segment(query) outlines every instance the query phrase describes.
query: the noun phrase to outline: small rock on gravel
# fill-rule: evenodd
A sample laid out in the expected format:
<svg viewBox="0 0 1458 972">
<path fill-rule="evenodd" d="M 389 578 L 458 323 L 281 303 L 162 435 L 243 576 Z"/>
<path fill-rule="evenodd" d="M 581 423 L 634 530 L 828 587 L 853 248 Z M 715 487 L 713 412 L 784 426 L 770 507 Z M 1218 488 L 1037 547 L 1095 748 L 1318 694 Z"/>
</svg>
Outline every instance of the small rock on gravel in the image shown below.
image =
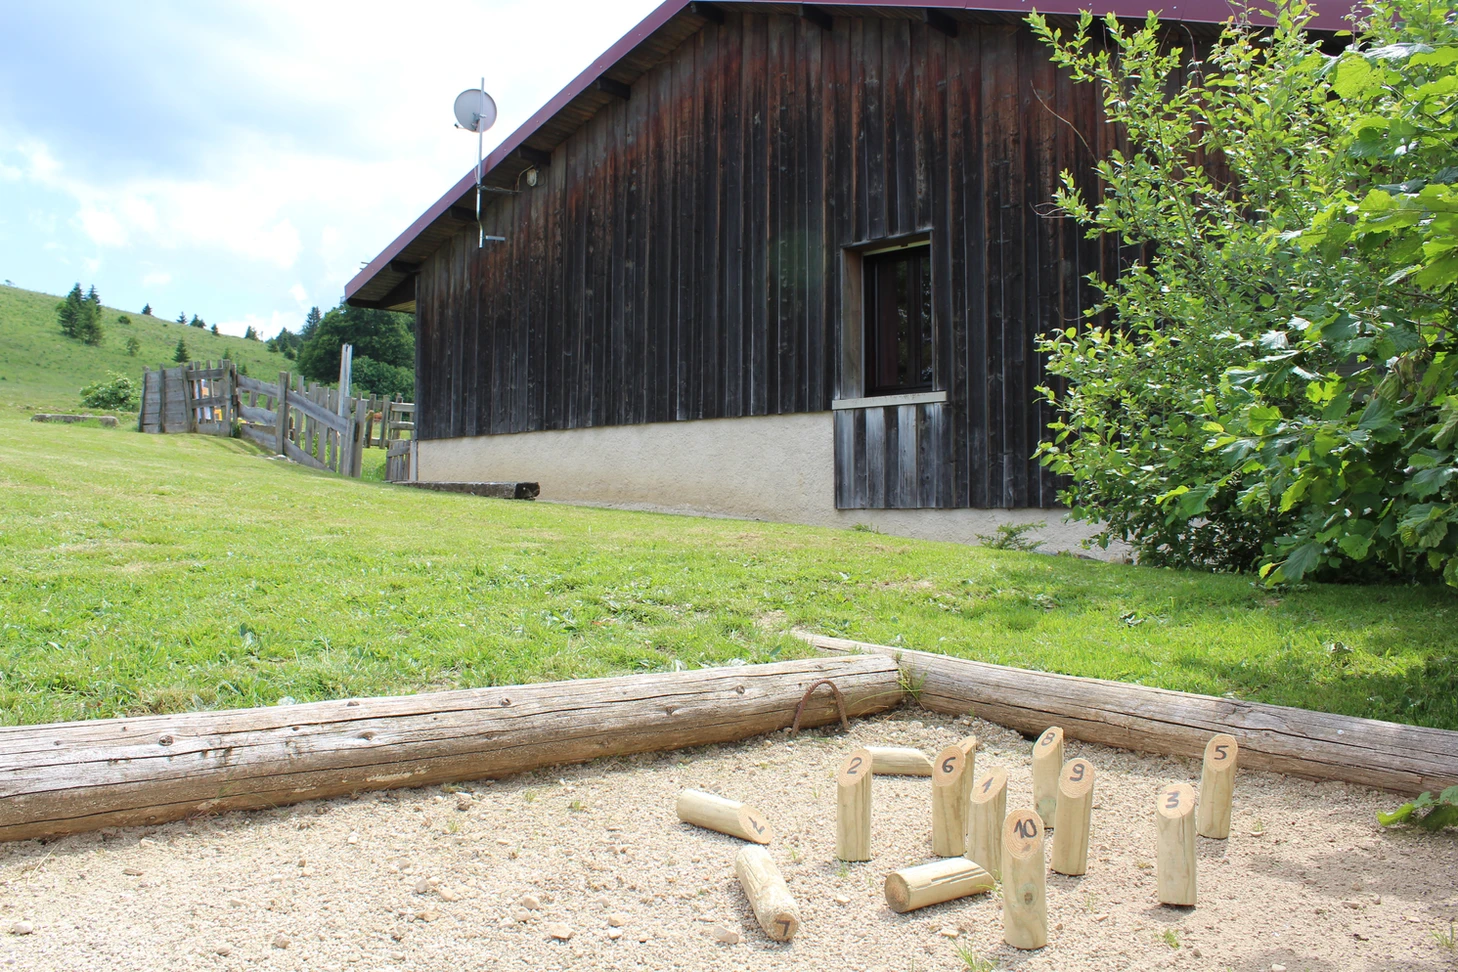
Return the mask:
<svg viewBox="0 0 1458 972">
<path fill-rule="evenodd" d="M 619 928 L 625 926 L 629 920 L 628 916 L 620 913 L 613 913 L 608 916 L 607 921 L 608 925 L 615 928 Z"/>
<path fill-rule="evenodd" d="M 568 925 L 561 922 L 549 922 L 545 927 L 546 932 L 549 937 L 561 941 L 569 941 L 573 936 L 573 929 Z"/>
<path fill-rule="evenodd" d="M 611 940 L 615 941 L 622 937 L 623 931 L 619 928 L 610 928 L 607 933 L 607 937 Z"/>
<path fill-rule="evenodd" d="M 951 938 L 957 938 L 960 934 L 960 929 L 952 926 L 946 926 L 939 929 L 939 934 L 944 937 Z"/>
<path fill-rule="evenodd" d="M 230 955 L 232 951 L 232 946 L 225 944 L 215 947 L 215 953 L 220 956 L 225 957 Z"/>
<path fill-rule="evenodd" d="M 285 949 L 289 947 L 290 943 L 290 939 L 283 933 L 277 933 L 272 940 L 272 947 L 279 949 Z"/>
<path fill-rule="evenodd" d="M 518 899 L 518 906 L 532 912 L 541 908 L 541 902 L 536 896 L 528 894 Z"/>
<path fill-rule="evenodd" d="M 12 924 L 9 930 L 10 934 L 19 936 L 30 935 L 34 933 L 34 927 L 31 922 L 21 920 Z"/>
<path fill-rule="evenodd" d="M 123 868 L 122 873 L 127 876 L 142 876 L 144 872 L 138 868 L 130 866 Z"/>
<path fill-rule="evenodd" d="M 730 945 L 738 944 L 741 940 L 741 936 L 739 932 L 722 925 L 715 925 L 705 930 L 705 934 L 721 944 Z"/>
</svg>

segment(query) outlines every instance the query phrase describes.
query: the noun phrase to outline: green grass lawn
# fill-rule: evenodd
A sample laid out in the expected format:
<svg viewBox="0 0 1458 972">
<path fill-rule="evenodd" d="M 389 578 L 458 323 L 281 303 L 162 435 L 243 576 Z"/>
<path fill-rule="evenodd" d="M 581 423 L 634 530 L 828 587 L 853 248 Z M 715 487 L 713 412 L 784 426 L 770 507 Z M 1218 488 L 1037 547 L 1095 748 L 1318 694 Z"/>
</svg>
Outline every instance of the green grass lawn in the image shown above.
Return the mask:
<svg viewBox="0 0 1458 972">
<path fill-rule="evenodd" d="M 293 370 L 292 363 L 280 354 L 268 352 L 263 342 L 222 335 L 126 310 L 103 308 L 104 341 L 95 347 L 62 336 L 54 313 L 60 297 L 0 285 L 0 405 L 45 411 L 73 411 L 78 408 L 80 388 L 106 378 L 108 370 L 126 374 L 140 385 L 142 370 L 164 363 L 172 367 L 177 340 L 184 338 L 194 360 L 232 359 L 263 380 L 276 379 L 280 370 Z M 135 336 L 141 346 L 136 357 L 127 354 L 127 342 Z M 117 322 L 122 314 L 130 318 L 130 325 Z"/>
<path fill-rule="evenodd" d="M 690 667 L 739 659 L 758 662 L 810 653 L 787 632 L 793 627 L 1010 664 L 1458 729 L 1458 597 L 1444 589 L 1315 586 L 1273 595 L 1241 577 L 1202 575 L 906 540 L 870 533 L 477 499 L 328 476 L 262 456 L 237 440 L 25 423 L 11 414 L 0 423 L 0 720 L 18 723 L 308 700 Z"/>
</svg>

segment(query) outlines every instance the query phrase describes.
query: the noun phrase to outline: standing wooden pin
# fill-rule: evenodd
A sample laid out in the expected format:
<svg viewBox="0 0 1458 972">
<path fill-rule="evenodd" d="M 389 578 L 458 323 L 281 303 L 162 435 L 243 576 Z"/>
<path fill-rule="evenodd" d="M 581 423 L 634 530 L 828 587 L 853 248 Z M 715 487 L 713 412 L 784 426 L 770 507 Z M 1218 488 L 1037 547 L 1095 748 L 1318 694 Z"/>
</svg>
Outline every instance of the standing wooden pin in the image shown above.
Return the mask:
<svg viewBox="0 0 1458 972">
<path fill-rule="evenodd" d="M 798 907 L 769 852 L 764 847 L 751 845 L 740 850 L 735 859 L 735 870 L 758 922 L 767 935 L 775 941 L 786 942 L 793 938 L 800 924 Z"/>
<path fill-rule="evenodd" d="M 1060 778 L 1050 865 L 1053 871 L 1067 875 L 1081 875 L 1086 873 L 1089 836 L 1095 772 L 1093 765 L 1087 759 L 1075 758 L 1065 763 Z"/>
<path fill-rule="evenodd" d="M 939 857 L 961 857 L 965 850 L 966 818 L 969 804 L 972 777 L 968 771 L 971 759 L 961 745 L 955 744 L 944 748 L 933 760 L 932 789 L 932 852 Z"/>
<path fill-rule="evenodd" d="M 1002 836 L 1003 846 L 1002 873 L 1004 941 L 1015 948 L 1032 950 L 1044 947 L 1047 943 L 1046 873 L 1044 863 L 1044 833 L 1041 819 L 1034 810 L 1020 807 L 1006 816 Z"/>
<path fill-rule="evenodd" d="M 705 791 L 686 789 L 679 793 L 676 804 L 677 816 L 684 822 L 760 844 L 769 844 L 774 832 L 765 817 L 752 807 Z"/>
<path fill-rule="evenodd" d="M 872 801 L 873 755 L 864 748 L 853 751 L 843 763 L 836 777 L 837 791 L 836 858 L 845 861 L 867 861 L 871 859 L 870 827 Z"/>
<path fill-rule="evenodd" d="M 1231 807 L 1238 752 L 1238 744 L 1235 738 L 1227 734 L 1218 734 L 1209 741 L 1205 750 L 1197 813 L 1197 831 L 1200 836 L 1217 839 L 1227 839 L 1230 831 Z"/>
<path fill-rule="evenodd" d="M 1006 796 L 1007 772 L 1005 768 L 995 767 L 975 782 L 971 796 L 964 856 L 976 863 L 993 875 L 1001 875 L 1002 832 L 1006 814 Z"/>
<path fill-rule="evenodd" d="M 1156 858 L 1158 897 L 1161 904 L 1181 906 L 1196 905 L 1196 862 L 1195 791 L 1188 783 L 1169 784 L 1158 793 L 1156 806 L 1157 848 Z"/>
<path fill-rule="evenodd" d="M 1056 807 L 1060 772 L 1064 761 L 1064 733 L 1060 727 L 1054 726 L 1047 729 L 1039 738 L 1033 747 L 1032 770 L 1034 807 L 1044 822 L 1053 821 Z"/>
</svg>

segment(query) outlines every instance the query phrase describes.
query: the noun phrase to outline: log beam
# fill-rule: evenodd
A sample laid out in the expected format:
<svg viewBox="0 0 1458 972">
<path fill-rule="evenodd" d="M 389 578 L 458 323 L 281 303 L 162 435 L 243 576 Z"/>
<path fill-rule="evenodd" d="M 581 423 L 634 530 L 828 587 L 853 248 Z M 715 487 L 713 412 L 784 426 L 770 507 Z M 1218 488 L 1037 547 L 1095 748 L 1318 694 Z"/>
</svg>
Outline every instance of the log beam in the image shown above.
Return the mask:
<svg viewBox="0 0 1458 972">
<path fill-rule="evenodd" d="M 909 684 L 919 685 L 918 702 L 930 711 L 960 715 L 975 712 L 975 716 L 1031 735 L 1057 723 L 1070 738 L 1136 751 L 1200 757 L 1213 733 L 1228 733 L 1239 741 L 1241 767 L 1317 779 L 1336 780 L 1411 794 L 1440 790 L 1458 783 L 1458 732 L 1413 726 L 1233 699 L 1212 697 L 1131 684 L 1020 669 L 915 651 L 802 633 L 803 638 L 821 650 L 840 655 L 871 652 L 898 658 Z"/>
<path fill-rule="evenodd" d="M 734 741 L 789 727 L 807 688 L 827 677 L 841 690 L 848 715 L 860 718 L 898 705 L 902 695 L 894 662 L 886 658 L 810 659 L 762 665 L 477 689 L 388 698 L 345 700 L 289 706 L 88 721 L 46 726 L 0 727 L 0 840 L 41 838 L 118 826 L 154 825 L 199 814 L 278 806 L 357 792 L 506 776 L 544 766 L 583 762 L 602 757 Z M 839 722 L 838 711 L 830 693 L 819 693 L 805 705 L 802 727 Z"/>
</svg>

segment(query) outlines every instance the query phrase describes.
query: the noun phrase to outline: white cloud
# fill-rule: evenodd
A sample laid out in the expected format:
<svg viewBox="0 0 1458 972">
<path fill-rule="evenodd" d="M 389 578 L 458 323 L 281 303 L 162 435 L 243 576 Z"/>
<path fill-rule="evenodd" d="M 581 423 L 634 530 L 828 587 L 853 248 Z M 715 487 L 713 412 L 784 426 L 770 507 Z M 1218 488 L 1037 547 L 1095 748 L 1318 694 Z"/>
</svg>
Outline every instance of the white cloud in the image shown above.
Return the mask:
<svg viewBox="0 0 1458 972">
<path fill-rule="evenodd" d="M 110 212 L 86 206 L 77 213 L 83 230 L 92 241 L 101 246 L 111 246 L 116 247 L 125 246 L 128 242 L 128 235 L 120 220 Z"/>
<path fill-rule="evenodd" d="M 172 280 L 172 274 L 164 271 L 155 271 L 147 273 L 143 276 L 141 282 L 143 286 L 167 286 Z"/>
<path fill-rule="evenodd" d="M 301 307 L 308 307 L 308 293 L 301 283 L 297 283 L 289 290 L 289 294 L 299 303 Z"/>
</svg>

